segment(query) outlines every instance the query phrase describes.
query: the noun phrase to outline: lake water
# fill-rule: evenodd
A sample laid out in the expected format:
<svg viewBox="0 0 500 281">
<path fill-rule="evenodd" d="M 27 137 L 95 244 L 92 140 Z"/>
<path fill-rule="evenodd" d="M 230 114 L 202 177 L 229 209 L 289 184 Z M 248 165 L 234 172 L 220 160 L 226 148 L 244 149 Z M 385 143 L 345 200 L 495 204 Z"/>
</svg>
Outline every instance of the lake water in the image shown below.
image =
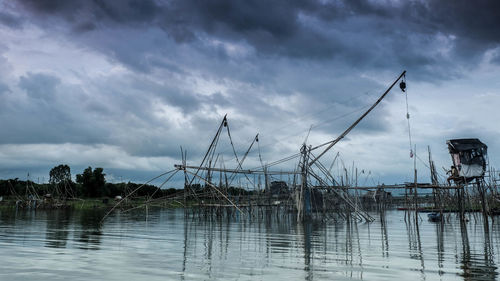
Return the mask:
<svg viewBox="0 0 500 281">
<path fill-rule="evenodd" d="M 500 227 L 498 222 L 490 223 L 488 230 L 472 218 L 463 228 L 453 214 L 444 224 L 428 222 L 424 213 L 418 227 L 404 222 L 404 211 L 387 211 L 384 217 L 377 213 L 371 214 L 378 219 L 372 223 L 324 222 L 298 224 L 292 219 L 279 219 L 274 216 L 250 220 L 226 219 L 222 221 L 185 217 L 183 209 L 171 210 L 153 210 L 122 213 L 113 213 L 101 227 L 99 222 L 103 215 L 101 211 L 27 211 L 0 210 L 0 280 L 255 280 L 493 280 L 497 278 L 500 248 Z"/>
</svg>

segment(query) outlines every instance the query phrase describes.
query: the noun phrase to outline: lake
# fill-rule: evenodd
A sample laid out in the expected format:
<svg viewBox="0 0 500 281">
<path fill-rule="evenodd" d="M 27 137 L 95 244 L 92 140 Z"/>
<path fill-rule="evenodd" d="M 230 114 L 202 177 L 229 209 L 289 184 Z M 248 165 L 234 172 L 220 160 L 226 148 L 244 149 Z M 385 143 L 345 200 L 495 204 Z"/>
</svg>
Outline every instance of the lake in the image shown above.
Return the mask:
<svg viewBox="0 0 500 281">
<path fill-rule="evenodd" d="M 102 210 L 78 210 L 30 211 L 0 210 L 0 246 L 2 257 L 0 264 L 0 280 L 248 280 L 494 280 L 498 275 L 500 244 L 500 224 L 496 221 L 486 229 L 480 219 L 470 215 L 469 222 L 462 226 L 453 214 L 443 223 L 429 222 L 423 213 L 418 225 L 405 223 L 403 211 L 387 211 L 383 214 L 371 213 L 376 219 L 373 223 L 337 221 L 298 223 L 292 218 L 271 215 L 256 219 L 225 218 L 218 220 L 187 216 L 183 209 L 149 209 L 130 212 L 116 212 L 109 216 L 101 226 L 99 222 L 104 214 Z"/>
</svg>

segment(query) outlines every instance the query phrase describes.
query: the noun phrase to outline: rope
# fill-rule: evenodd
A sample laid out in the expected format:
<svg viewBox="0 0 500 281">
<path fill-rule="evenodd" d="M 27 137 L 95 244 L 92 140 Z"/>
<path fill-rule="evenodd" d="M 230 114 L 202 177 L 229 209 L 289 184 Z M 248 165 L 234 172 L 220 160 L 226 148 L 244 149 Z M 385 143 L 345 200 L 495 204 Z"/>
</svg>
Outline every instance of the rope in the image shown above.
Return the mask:
<svg viewBox="0 0 500 281">
<path fill-rule="evenodd" d="M 228 122 L 226 120 L 226 126 L 228 135 L 233 152 L 237 162 L 240 166 L 241 168 L 241 165 L 244 159 L 242 159 L 242 162 L 240 162 L 235 149 L 232 138 L 231 136 Z M 255 183 L 249 179 L 247 175 L 245 174 L 244 173 L 245 178 L 254 186 L 255 189 Z M 249 149 L 250 151 L 251 147 L 251 145 Z M 232 178 L 231 180 L 230 184 L 232 182 Z M 243 156 L 246 157 L 246 156 L 247 155 Z M 255 142 L 255 137 L 254 140 Z M 252 144 L 253 146 L 253 141 Z"/>
<path fill-rule="evenodd" d="M 236 160 L 238 164 L 239 163 L 240 163 L 239 159 L 236 152 L 232 139 L 229 128 L 229 124 L 227 122 L 226 125 L 228 135 L 232 149 L 233 152 Z"/>
<path fill-rule="evenodd" d="M 157 192 L 172 178 L 179 170 L 177 170 L 171 174 L 163 183 L 159 186 L 158 187 L 149 197 L 150 197 L 146 202 L 146 204 L 150 202 L 151 202 L 152 199 Z"/>
<path fill-rule="evenodd" d="M 424 165 L 424 166 L 430 170 L 431 170 L 431 167 L 423 160 L 417 155 L 414 156 Z M 436 169 L 436 175 L 442 179 L 443 180 L 445 180 L 447 177 L 442 174 L 442 172 L 438 172 Z"/>
<path fill-rule="evenodd" d="M 230 176 L 230 183 L 232 183 L 232 182 L 236 176 L 236 172 L 242 169 L 242 165 L 249 153 L 253 146 L 256 141 L 258 142 L 258 133 L 256 136 L 245 153 L 243 157 L 240 162 L 239 162 L 235 172 Z"/>
<path fill-rule="evenodd" d="M 413 158 L 414 154 L 413 151 L 412 138 L 411 134 L 410 117 L 409 111 L 408 94 L 408 89 L 406 85 L 406 75 L 404 75 L 403 80 L 405 84 L 406 88 L 406 89 L 402 91 L 405 93 L 406 112 L 407 125 L 408 129 L 409 144 L 410 150 L 410 158 Z"/>
<path fill-rule="evenodd" d="M 391 90 L 394 86 L 401 78 L 405 76 L 406 71 L 403 71 L 401 74 L 386 90 L 370 108 L 364 113 L 348 128 L 343 132 L 340 136 L 333 140 L 333 142 L 329 144 L 327 148 L 325 149 L 315 158 L 308 164 L 310 166 L 315 162 L 319 160 L 320 156 L 321 157 L 337 143 L 347 135 L 353 129 L 372 111 L 385 97 Z M 401 87 L 403 90 L 404 83 L 405 82 L 401 82 Z M 317 148 L 315 148 L 310 149 L 313 150 Z"/>
<path fill-rule="evenodd" d="M 359 112 L 369 107 L 371 105 L 365 105 L 361 107 L 353 110 L 347 113 L 339 115 L 333 117 L 316 123 L 311 126 L 308 130 L 315 129 L 322 126 L 342 119 Z M 275 141 L 269 143 L 262 146 L 263 148 L 267 147 L 274 146 L 278 143 L 282 142 L 284 140 L 301 135 L 306 131 L 304 130 L 296 131 L 295 133 L 287 134 L 280 138 L 275 139 Z M 283 126 L 273 131 L 275 132 L 279 131 L 284 128 L 289 128 L 292 126 Z M 330 144 L 332 141 L 327 142 L 316 147 L 317 148 Z M 229 149 L 222 150 L 221 153 L 225 153 L 231 150 Z M 233 157 L 226 161 L 230 161 L 236 158 Z M 298 124 L 298 122 L 293 122 L 289 124 Z M 298 155 L 300 156 L 300 152 Z"/>
<path fill-rule="evenodd" d="M 258 152 L 259 160 L 263 170 L 264 170 L 264 165 L 262 159 L 260 146 L 260 142 L 257 142 L 258 146 Z"/>
<path fill-rule="evenodd" d="M 201 168 L 205 162 L 210 154 L 212 149 L 213 149 L 214 143 L 218 142 L 218 138 L 220 134 L 224 124 L 227 123 L 226 119 L 226 115 L 225 115 L 218 129 L 217 133 L 211 143 L 208 150 L 205 155 L 200 165 Z M 195 178 L 194 176 L 190 181 L 188 187 L 188 188 L 193 194 L 197 198 L 196 193 L 192 192 L 190 187 L 192 184 Z M 198 168 L 195 174 L 197 175 L 200 170 Z"/>
<path fill-rule="evenodd" d="M 101 225 L 111 212 L 115 209 L 125 200 L 141 188 L 147 184 L 161 177 L 171 173 L 174 172 L 174 174 L 177 173 L 178 169 L 174 169 L 167 172 L 165 172 L 151 179 L 145 183 L 141 185 L 135 189 L 119 201 L 107 212 L 101 220 L 100 223 Z M 166 180 L 168 181 L 171 177 L 170 177 Z"/>
</svg>

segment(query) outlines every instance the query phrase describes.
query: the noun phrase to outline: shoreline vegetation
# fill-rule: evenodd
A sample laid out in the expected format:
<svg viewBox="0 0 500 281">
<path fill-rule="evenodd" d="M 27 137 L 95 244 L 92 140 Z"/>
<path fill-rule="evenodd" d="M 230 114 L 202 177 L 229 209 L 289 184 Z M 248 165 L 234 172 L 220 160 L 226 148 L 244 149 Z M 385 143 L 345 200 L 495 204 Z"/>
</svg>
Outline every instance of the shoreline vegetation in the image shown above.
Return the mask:
<svg viewBox="0 0 500 281">
<path fill-rule="evenodd" d="M 114 183 L 106 182 L 103 168 L 87 168 L 80 174 L 75 175 L 76 181 L 72 181 L 71 170 L 68 165 L 62 164 L 50 169 L 50 178 L 48 183 L 37 183 L 31 180 L 9 179 L 0 179 L 0 209 L 10 208 L 47 210 L 58 209 L 107 209 L 111 210 L 117 208 L 125 210 L 143 207 L 166 207 L 170 208 L 189 207 L 203 205 L 203 201 L 200 203 L 191 196 L 186 196 L 184 189 L 168 188 L 161 188 L 154 185 L 129 182 Z M 229 196 L 251 195 L 256 192 L 235 187 L 231 187 L 226 190 Z M 189 190 L 202 197 L 208 187 L 204 187 L 199 184 L 193 184 Z"/>
<path fill-rule="evenodd" d="M 119 209 L 125 210 L 135 208 L 146 207 L 144 206 L 158 207 L 175 208 L 184 207 L 184 204 L 171 199 L 167 202 L 163 202 L 160 204 L 150 198 L 144 197 L 135 197 L 131 199 L 127 199 L 122 202 L 119 200 L 107 197 L 97 198 L 78 198 L 56 199 L 45 199 L 47 198 L 21 200 L 15 197 L 3 197 L 0 203 L 0 209 L 23 209 L 30 210 L 28 209 L 45 210 L 63 210 L 68 209 L 79 210 L 96 209 L 111 210 L 120 202 Z"/>
<path fill-rule="evenodd" d="M 70 166 L 62 164 L 50 170 L 50 179 L 48 183 L 36 183 L 30 180 L 10 179 L 0 179 L 0 209 L 35 209 L 39 210 L 72 209 L 78 210 L 91 209 L 101 209 L 111 211 L 115 209 L 128 210 L 144 207 L 158 207 L 167 208 L 224 206 L 219 202 L 211 202 L 210 197 L 210 187 L 194 184 L 189 187 L 187 195 L 183 189 L 169 188 L 162 188 L 154 185 L 129 182 L 113 183 L 106 182 L 104 173 L 102 168 L 87 168 L 80 174 L 76 174 L 76 182 L 72 181 Z M 288 200 L 291 194 L 286 193 L 279 195 L 268 194 L 264 191 L 248 190 L 232 186 L 222 191 L 233 201 L 240 202 L 240 207 L 249 206 L 261 207 L 262 198 L 267 198 L 267 206 Z M 417 200 L 418 212 L 459 212 L 458 207 L 453 204 L 436 208 L 435 199 L 431 194 L 421 194 L 412 200 Z M 395 196 L 382 202 L 385 208 L 397 209 L 403 211 L 414 210 L 414 206 L 409 206 L 408 198 L 401 196 Z M 471 200 L 463 212 L 481 212 L 481 206 L 478 202 Z M 490 214 L 500 214 L 500 202 L 488 198 L 490 202 Z M 361 196 L 362 204 L 370 209 L 374 202 L 366 202 L 366 196 Z"/>
<path fill-rule="evenodd" d="M 0 208 L 14 208 L 59 209 L 72 208 L 77 209 L 100 208 L 111 208 L 123 198 L 127 199 L 120 203 L 126 208 L 135 207 L 152 202 L 160 198 L 174 197 L 178 194 L 183 194 L 183 190 L 172 188 L 165 188 L 163 189 L 153 185 L 128 182 L 114 183 L 106 182 L 104 173 L 102 168 L 94 168 L 88 167 L 80 174 L 76 174 L 76 182 L 72 180 L 70 166 L 62 164 L 55 167 L 50 170 L 50 178 L 48 183 L 36 183 L 30 180 L 21 180 L 18 178 L 0 180 Z M 133 197 L 126 198 L 133 191 L 135 191 Z M 172 202 L 172 206 L 178 205 L 179 203 Z"/>
</svg>

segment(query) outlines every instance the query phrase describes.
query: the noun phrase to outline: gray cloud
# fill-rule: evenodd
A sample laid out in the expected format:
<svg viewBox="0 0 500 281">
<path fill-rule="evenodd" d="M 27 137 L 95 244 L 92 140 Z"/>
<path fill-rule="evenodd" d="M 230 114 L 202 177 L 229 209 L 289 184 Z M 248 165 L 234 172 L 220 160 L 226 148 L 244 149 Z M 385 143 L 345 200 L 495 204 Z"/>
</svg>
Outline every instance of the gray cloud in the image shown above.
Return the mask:
<svg viewBox="0 0 500 281">
<path fill-rule="evenodd" d="M 60 80 L 56 77 L 49 75 L 41 73 L 32 73 L 28 72 L 26 76 L 21 76 L 19 83 L 20 88 L 24 89 L 31 98 L 36 99 L 48 101 L 52 101 L 56 92 L 56 87 L 60 84 Z"/>
<path fill-rule="evenodd" d="M 320 142 L 338 135 L 383 92 L 400 71 L 407 68 L 409 85 L 427 83 L 444 84 L 475 70 L 486 53 L 499 47 L 498 20 L 494 14 L 496 3 L 482 0 L 472 10 L 467 1 L 193 1 L 189 0 L 157 1 L 67 1 L 23 0 L 8 6 L 0 16 L 6 40 L 0 59 L 13 67 L 2 80 L 4 103 L 0 117 L 9 134 L 0 140 L 1 144 L 81 144 L 89 147 L 102 144 L 115 147 L 128 156 L 152 158 L 165 157 L 178 158 L 181 144 L 194 159 L 205 151 L 222 117 L 227 112 L 237 150 L 243 153 L 256 133 L 261 133 L 262 152 L 268 158 L 289 153 L 303 141 L 310 125 L 314 127 L 310 142 Z M 394 134 L 394 116 L 388 115 L 395 105 L 404 108 L 404 96 L 391 93 L 375 111 L 354 130 L 346 142 Z M 232 153 L 226 138 L 222 152 L 230 159 Z M 32 46 L 15 45 L 30 39 Z M 404 129 L 406 124 L 402 112 L 401 125 Z M 19 38 L 11 29 L 19 28 Z M 69 55 L 64 53 L 65 48 L 73 50 Z M 498 56 L 492 56 L 492 62 L 498 61 Z"/>
<path fill-rule="evenodd" d="M 10 92 L 10 90 L 8 86 L 1 83 L 0 84 L 0 95 L 7 92 Z"/>
<path fill-rule="evenodd" d="M 2 24 L 11 28 L 16 29 L 20 29 L 22 26 L 22 20 L 17 17 L 13 15 L 8 13 L 0 12 L 0 24 Z"/>
<path fill-rule="evenodd" d="M 208 36 L 237 43 L 245 42 L 263 56 L 282 56 L 300 59 L 331 60 L 360 67 L 383 68 L 391 66 L 398 68 L 405 67 L 412 70 L 422 79 L 456 77 L 458 73 L 447 70 L 458 60 L 478 59 L 486 49 L 498 46 L 500 38 L 498 31 L 499 20 L 495 13 L 499 9 L 494 1 L 478 1 L 471 10 L 469 1 L 404 1 L 400 3 L 363 1 L 256 1 L 165 1 L 30 1 L 21 1 L 28 10 L 40 17 L 57 17 L 73 25 L 72 30 L 86 32 L 102 29 L 114 29 L 124 27 L 142 29 L 146 26 L 157 26 L 178 42 L 197 44 Z M 152 63 L 147 61 L 145 51 L 133 62 L 130 56 L 116 52 L 117 58 L 142 70 L 147 70 Z M 439 37 L 450 41 L 449 55 L 434 50 L 441 44 Z M 107 46 L 115 50 L 120 46 Z"/>
</svg>

